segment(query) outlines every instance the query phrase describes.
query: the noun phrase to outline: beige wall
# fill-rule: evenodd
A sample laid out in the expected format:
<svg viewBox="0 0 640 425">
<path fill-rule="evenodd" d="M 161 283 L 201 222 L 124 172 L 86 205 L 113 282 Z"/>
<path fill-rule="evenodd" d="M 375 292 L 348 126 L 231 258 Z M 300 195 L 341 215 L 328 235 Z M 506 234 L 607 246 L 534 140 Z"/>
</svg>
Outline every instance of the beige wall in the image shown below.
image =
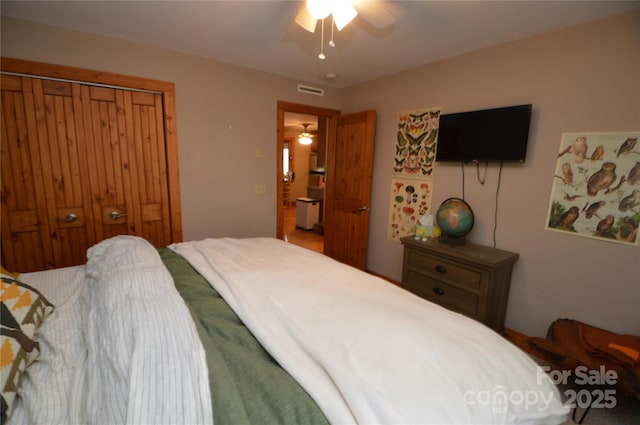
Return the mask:
<svg viewBox="0 0 640 425">
<path fill-rule="evenodd" d="M 31 22 L 2 17 L 1 44 L 3 56 L 112 72 L 174 82 L 176 89 L 178 139 L 184 240 L 226 236 L 243 237 L 276 235 L 276 115 L 278 100 L 338 109 L 341 103 L 341 92 L 326 86 L 324 97 L 299 93 L 296 85 L 304 82 L 225 64 L 200 57 L 94 35 L 64 30 Z M 255 195 L 255 186 L 263 183 L 267 185 L 267 195 Z M 263 149 L 263 158 L 256 158 L 256 148 Z"/>
<path fill-rule="evenodd" d="M 107 38 L 63 30 L 8 18 L 2 18 L 2 54 L 6 56 L 101 70 L 176 82 L 176 89 L 184 236 L 186 240 L 223 236 L 275 236 L 276 100 L 282 100 L 351 111 L 376 108 L 378 116 L 370 230 L 368 268 L 399 281 L 401 272 L 401 246 L 386 239 L 389 189 L 397 115 L 400 111 L 428 106 L 440 106 L 447 112 L 523 103 L 535 105 L 527 164 L 504 166 L 499 194 L 497 247 L 521 253 L 514 272 L 506 326 L 533 335 L 544 335 L 551 320 L 561 317 L 574 317 L 616 331 L 640 334 L 640 249 L 543 230 L 555 161 L 562 132 L 640 130 L 640 85 L 637 74 L 640 69 L 640 14 L 635 13 L 474 53 L 340 91 L 325 86 L 325 98 L 296 93 L 297 81 L 232 66 L 197 57 Z M 491 246 L 498 168 L 491 164 L 484 186 L 475 179 L 475 167 L 465 166 L 465 194 L 477 217 L 470 240 Z M 460 166 L 436 166 L 434 206 L 449 196 L 462 196 Z M 267 183 L 268 196 L 255 196 L 255 184 Z M 264 150 L 264 158 L 254 157 L 257 146 Z"/>
<path fill-rule="evenodd" d="M 507 326 L 529 334 L 544 335 L 552 319 L 566 317 L 578 319 L 616 331 L 640 334 L 640 248 L 544 230 L 558 148 L 563 132 L 640 131 L 640 12 L 618 17 L 468 54 L 449 60 L 346 89 L 344 93 L 344 113 L 374 107 L 378 113 L 368 264 L 373 271 L 398 279 L 401 275 L 401 245 L 387 240 L 388 194 L 392 173 L 396 123 L 398 112 L 422 107 L 441 106 L 445 113 L 532 102 L 534 110 L 526 163 L 522 165 L 505 165 L 500 185 L 497 213 L 496 247 L 520 253 L 520 258 L 515 266 L 506 321 Z M 465 165 L 465 197 L 475 211 L 476 223 L 469 237 L 473 242 L 492 245 L 499 165 L 489 165 L 484 186 L 477 181 L 475 165 Z M 434 172 L 434 207 L 450 196 L 462 196 L 462 173 L 459 165 L 436 164 Z"/>
</svg>

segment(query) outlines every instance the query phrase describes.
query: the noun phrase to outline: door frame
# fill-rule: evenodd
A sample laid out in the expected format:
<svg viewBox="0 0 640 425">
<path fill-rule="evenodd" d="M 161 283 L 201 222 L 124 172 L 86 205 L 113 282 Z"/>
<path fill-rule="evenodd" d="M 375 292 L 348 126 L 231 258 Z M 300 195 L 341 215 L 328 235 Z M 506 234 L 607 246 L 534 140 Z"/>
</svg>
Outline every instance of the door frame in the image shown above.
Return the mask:
<svg viewBox="0 0 640 425">
<path fill-rule="evenodd" d="M 320 117 L 328 118 L 328 139 L 335 139 L 336 135 L 338 118 L 341 111 L 332 109 L 282 101 L 277 101 L 277 150 L 276 183 L 277 181 L 276 236 L 279 239 L 284 239 L 284 218 L 283 195 L 284 186 L 281 172 L 283 165 L 283 159 L 281 154 L 284 144 L 284 117 L 286 112 L 314 115 Z"/>
</svg>

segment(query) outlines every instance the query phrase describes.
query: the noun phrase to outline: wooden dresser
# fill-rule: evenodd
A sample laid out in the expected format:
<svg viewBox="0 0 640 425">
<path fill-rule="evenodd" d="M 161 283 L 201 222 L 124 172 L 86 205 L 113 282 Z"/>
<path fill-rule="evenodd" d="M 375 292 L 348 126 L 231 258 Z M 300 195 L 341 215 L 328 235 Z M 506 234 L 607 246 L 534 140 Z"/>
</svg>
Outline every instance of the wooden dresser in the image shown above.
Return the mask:
<svg viewBox="0 0 640 425">
<path fill-rule="evenodd" d="M 452 310 L 466 315 L 485 324 L 498 332 L 503 331 L 513 263 L 517 260 L 519 254 L 470 243 L 458 246 L 452 246 L 442 243 L 435 239 L 426 241 L 415 240 L 413 236 L 401 238 L 404 249 L 402 287 L 422 297 Z"/>
</svg>

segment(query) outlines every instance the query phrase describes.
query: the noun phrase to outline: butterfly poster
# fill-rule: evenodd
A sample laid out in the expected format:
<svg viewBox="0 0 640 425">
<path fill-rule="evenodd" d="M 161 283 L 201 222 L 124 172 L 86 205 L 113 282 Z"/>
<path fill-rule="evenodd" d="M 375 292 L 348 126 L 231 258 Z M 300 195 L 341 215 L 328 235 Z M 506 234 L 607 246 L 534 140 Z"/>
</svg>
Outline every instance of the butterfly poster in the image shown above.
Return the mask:
<svg viewBox="0 0 640 425">
<path fill-rule="evenodd" d="M 438 131 L 441 108 L 427 108 L 399 113 L 394 158 L 394 174 L 398 177 L 421 177 L 430 176 L 433 171 L 433 164 L 435 160 Z"/>
<path fill-rule="evenodd" d="M 640 242 L 639 228 L 640 222 L 640 144 L 638 140 L 640 132 L 627 133 L 563 133 L 557 160 L 547 217 L 546 229 L 563 232 L 570 234 L 638 246 Z"/>
</svg>

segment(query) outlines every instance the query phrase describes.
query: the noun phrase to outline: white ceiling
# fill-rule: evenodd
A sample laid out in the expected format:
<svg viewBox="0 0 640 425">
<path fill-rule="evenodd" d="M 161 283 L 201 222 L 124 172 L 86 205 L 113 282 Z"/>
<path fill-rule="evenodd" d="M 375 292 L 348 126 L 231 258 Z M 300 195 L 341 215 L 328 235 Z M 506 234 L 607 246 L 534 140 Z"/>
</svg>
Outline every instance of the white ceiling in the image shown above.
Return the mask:
<svg viewBox="0 0 640 425">
<path fill-rule="evenodd" d="M 129 40 L 189 53 L 251 68 L 295 78 L 307 82 L 344 87 L 490 46 L 640 8 L 640 1 L 410 1 L 390 2 L 404 12 L 395 23 L 385 28 L 377 29 L 361 15 L 335 36 L 336 48 L 325 45 L 326 60 L 322 61 L 317 58 L 320 48 L 319 30 L 313 35 L 293 23 L 296 12 L 302 3 L 298 1 L 1 1 L 0 6 L 3 15 L 40 22 L 60 27 Z M 326 74 L 338 75 L 334 80 L 326 80 Z M 331 37 L 328 27 L 325 42 Z"/>
</svg>

